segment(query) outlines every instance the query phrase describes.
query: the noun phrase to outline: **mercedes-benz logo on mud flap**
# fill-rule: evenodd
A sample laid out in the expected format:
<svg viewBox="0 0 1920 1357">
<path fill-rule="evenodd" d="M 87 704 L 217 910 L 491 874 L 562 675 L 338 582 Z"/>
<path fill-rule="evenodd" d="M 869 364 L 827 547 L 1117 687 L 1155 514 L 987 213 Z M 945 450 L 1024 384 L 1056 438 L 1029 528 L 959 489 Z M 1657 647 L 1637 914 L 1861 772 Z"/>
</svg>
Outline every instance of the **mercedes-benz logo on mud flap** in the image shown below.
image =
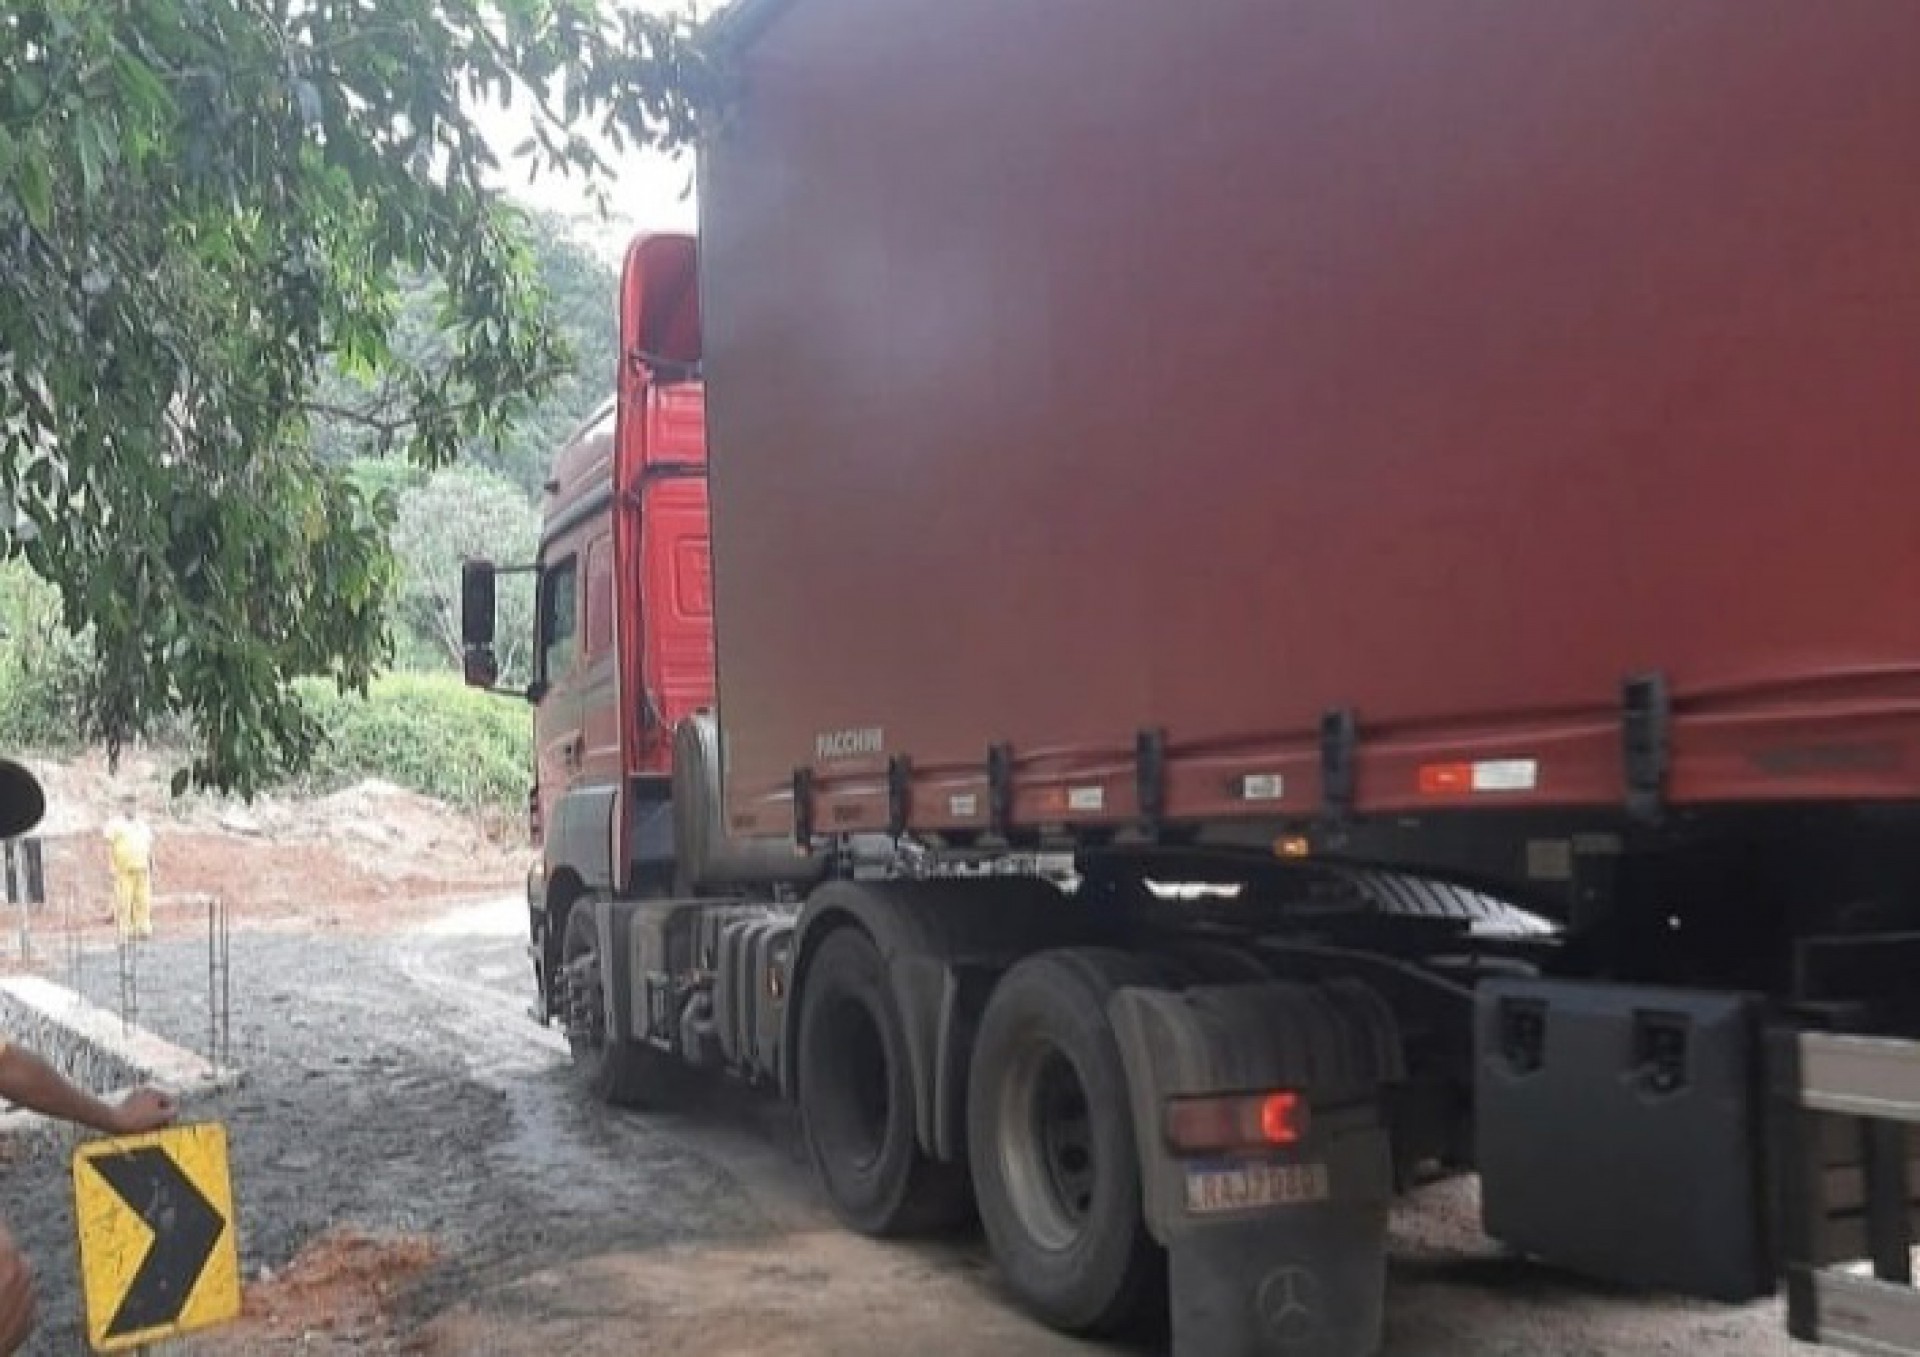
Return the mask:
<svg viewBox="0 0 1920 1357">
<path fill-rule="evenodd" d="M 1291 1266 L 1272 1271 L 1261 1285 L 1255 1302 L 1262 1326 L 1283 1349 L 1304 1347 L 1318 1341 L 1326 1331 L 1323 1286 L 1316 1274 L 1307 1268 Z"/>
</svg>

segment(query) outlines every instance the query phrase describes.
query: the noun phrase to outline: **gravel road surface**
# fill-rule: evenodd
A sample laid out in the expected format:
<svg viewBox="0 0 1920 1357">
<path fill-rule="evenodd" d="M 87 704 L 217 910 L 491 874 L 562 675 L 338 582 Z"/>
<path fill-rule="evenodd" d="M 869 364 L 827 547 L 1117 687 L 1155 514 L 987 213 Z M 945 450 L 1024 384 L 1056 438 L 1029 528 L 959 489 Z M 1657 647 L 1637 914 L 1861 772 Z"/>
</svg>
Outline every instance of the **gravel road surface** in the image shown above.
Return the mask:
<svg viewBox="0 0 1920 1357">
<path fill-rule="evenodd" d="M 787 1112 L 747 1093 L 716 1088 L 676 1115 L 645 1117 L 596 1109 L 574 1091 L 562 1042 L 530 1021 L 520 910 L 507 901 L 387 934 L 239 932 L 232 939 L 232 1041 L 247 1082 L 187 1112 L 229 1125 L 247 1277 L 301 1275 L 301 1252 L 339 1230 L 418 1245 L 417 1267 L 361 1279 L 375 1300 L 354 1306 L 336 1298 L 293 1318 L 262 1302 L 243 1331 L 171 1344 L 166 1352 L 512 1354 L 752 1353 L 812 1357 L 894 1357 L 906 1351 L 967 1357 L 1041 1357 L 1108 1352 L 1051 1335 L 1006 1309 L 978 1239 L 910 1246 L 878 1245 L 837 1231 L 806 1177 Z M 1396 1213 L 1388 1357 L 1590 1357 L 1668 1353 L 1696 1357 L 1811 1357 L 1784 1339 L 1777 1305 L 1732 1308 L 1601 1290 L 1506 1257 L 1477 1236 L 1470 1185 L 1451 1185 L 1423 1194 Z M 0 1210 L 41 1267 L 44 1326 L 28 1353 L 46 1357 L 82 1352 L 64 1148 L 46 1143 L 0 1165 Z M 160 939 L 141 955 L 140 1020 L 177 1042 L 204 1049 L 207 1029 L 205 939 Z M 110 1007 L 119 987 L 111 953 L 88 956 L 80 987 Z"/>
</svg>

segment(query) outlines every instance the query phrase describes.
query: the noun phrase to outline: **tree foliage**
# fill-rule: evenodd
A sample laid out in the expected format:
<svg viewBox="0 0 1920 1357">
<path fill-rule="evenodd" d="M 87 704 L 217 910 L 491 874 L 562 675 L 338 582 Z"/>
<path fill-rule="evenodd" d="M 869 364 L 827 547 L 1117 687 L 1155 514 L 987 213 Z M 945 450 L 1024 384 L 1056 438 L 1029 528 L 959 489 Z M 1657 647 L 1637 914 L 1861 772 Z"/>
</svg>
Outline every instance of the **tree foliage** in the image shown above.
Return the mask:
<svg viewBox="0 0 1920 1357">
<path fill-rule="evenodd" d="M 554 453 L 612 393 L 617 375 L 619 344 L 617 307 L 618 275 L 614 269 L 574 240 L 567 225 L 553 219 L 541 219 L 531 247 L 536 276 L 548 302 L 551 321 L 577 358 L 572 370 L 557 380 L 544 398 L 532 403 L 497 445 L 477 446 L 472 459 L 514 482 L 530 496 L 537 496 L 550 473 Z"/>
<path fill-rule="evenodd" d="M 396 637 L 402 648 L 402 658 L 421 668 L 458 668 L 462 657 L 459 561 L 468 557 L 491 559 L 504 566 L 531 562 L 537 545 L 538 531 L 533 508 L 519 489 L 498 475 L 477 468 L 451 467 L 401 495 L 391 541 L 400 573 L 395 602 Z M 533 590 L 529 576 L 505 576 L 498 587 L 496 651 L 503 676 L 529 677 L 526 671 L 533 630 Z"/>
<path fill-rule="evenodd" d="M 530 401 L 498 439 L 480 439 L 462 449 L 461 459 L 493 471 L 516 484 L 530 498 L 537 497 L 549 472 L 553 452 L 611 392 L 617 358 L 617 273 L 575 239 L 568 224 L 557 217 L 535 214 L 526 237 L 529 257 L 550 325 L 573 357 L 571 368 L 557 376 L 544 395 Z M 398 487 L 405 482 L 405 468 L 365 459 L 366 431 L 363 415 L 388 407 L 393 399 L 365 375 L 335 366 L 323 374 L 312 438 L 315 451 L 328 463 L 359 459 L 361 480 Z M 395 296 L 391 348 L 407 364 L 427 369 L 445 361 L 448 341 L 439 326 L 440 288 L 432 279 L 417 275 L 400 279 Z"/>
<path fill-rule="evenodd" d="M 569 372 L 569 354 L 543 308 L 523 228 L 491 186 L 500 167 L 473 118 L 483 100 L 531 101 L 536 132 L 516 153 L 549 172 L 602 170 L 593 143 L 569 130 L 591 122 L 616 145 L 684 141 L 706 77 L 680 21 L 576 0 L 16 0 L 0 13 L 0 514 L 5 550 L 59 587 L 66 626 L 91 638 L 87 724 L 114 745 L 175 710 L 188 715 L 201 743 L 194 778 L 242 790 L 313 751 L 317 725 L 288 687 L 302 673 L 361 688 L 386 654 L 385 600 L 395 578 L 382 521 L 392 504 L 311 446 L 317 417 L 357 427 L 366 446 L 434 467 L 492 438 Z M 398 284 L 427 279 L 441 343 L 423 355 L 396 344 Z M 327 403 L 320 375 L 337 367 L 380 397 L 367 407 Z"/>
</svg>

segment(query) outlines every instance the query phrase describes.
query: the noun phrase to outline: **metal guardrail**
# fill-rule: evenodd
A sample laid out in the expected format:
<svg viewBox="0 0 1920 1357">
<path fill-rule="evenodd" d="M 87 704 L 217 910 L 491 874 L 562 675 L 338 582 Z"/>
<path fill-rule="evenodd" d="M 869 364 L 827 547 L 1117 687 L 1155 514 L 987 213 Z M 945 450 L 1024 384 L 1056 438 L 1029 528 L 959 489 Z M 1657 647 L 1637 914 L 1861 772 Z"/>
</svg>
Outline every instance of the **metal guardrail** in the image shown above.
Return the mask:
<svg viewBox="0 0 1920 1357">
<path fill-rule="evenodd" d="M 1809 1031 L 1782 1031 L 1773 1035 L 1769 1052 L 1778 1126 L 1782 1193 L 1780 1216 L 1789 1331 L 1794 1337 L 1876 1357 L 1920 1356 L 1920 1291 L 1914 1288 L 1910 1128 L 1920 1124 L 1920 1041 Z M 1861 1204 L 1865 1254 L 1872 1276 L 1848 1269 L 1828 1197 L 1829 1176 L 1823 1118 L 1855 1118 L 1859 1129 Z"/>
</svg>

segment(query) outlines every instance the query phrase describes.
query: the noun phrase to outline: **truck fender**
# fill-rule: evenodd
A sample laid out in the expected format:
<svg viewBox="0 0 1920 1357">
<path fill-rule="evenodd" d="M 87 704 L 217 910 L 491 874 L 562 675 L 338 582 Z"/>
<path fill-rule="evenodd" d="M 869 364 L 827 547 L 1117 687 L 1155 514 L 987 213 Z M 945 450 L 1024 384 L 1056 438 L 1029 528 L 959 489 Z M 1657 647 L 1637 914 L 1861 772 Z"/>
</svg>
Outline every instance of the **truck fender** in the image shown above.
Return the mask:
<svg viewBox="0 0 1920 1357">
<path fill-rule="evenodd" d="M 614 783 L 571 787 L 557 800 L 547 832 L 543 857 L 549 879 L 571 872 L 590 891 L 611 892 L 614 886 L 612 851 L 612 817 L 618 788 Z"/>
<path fill-rule="evenodd" d="M 907 1057 L 914 1090 L 916 1133 L 923 1151 L 944 1162 L 964 1155 L 964 1089 L 973 1033 L 994 983 L 1007 968 L 1030 952 L 1086 940 L 1092 931 L 1087 915 L 1049 883 L 1033 878 L 998 878 L 978 881 L 828 882 L 810 895 L 796 930 L 790 998 L 784 1013 L 779 1069 L 781 1094 L 791 1101 L 798 1095 L 794 1058 L 810 960 L 824 938 L 841 927 L 864 930 L 881 955 L 908 1042 Z"/>
</svg>

